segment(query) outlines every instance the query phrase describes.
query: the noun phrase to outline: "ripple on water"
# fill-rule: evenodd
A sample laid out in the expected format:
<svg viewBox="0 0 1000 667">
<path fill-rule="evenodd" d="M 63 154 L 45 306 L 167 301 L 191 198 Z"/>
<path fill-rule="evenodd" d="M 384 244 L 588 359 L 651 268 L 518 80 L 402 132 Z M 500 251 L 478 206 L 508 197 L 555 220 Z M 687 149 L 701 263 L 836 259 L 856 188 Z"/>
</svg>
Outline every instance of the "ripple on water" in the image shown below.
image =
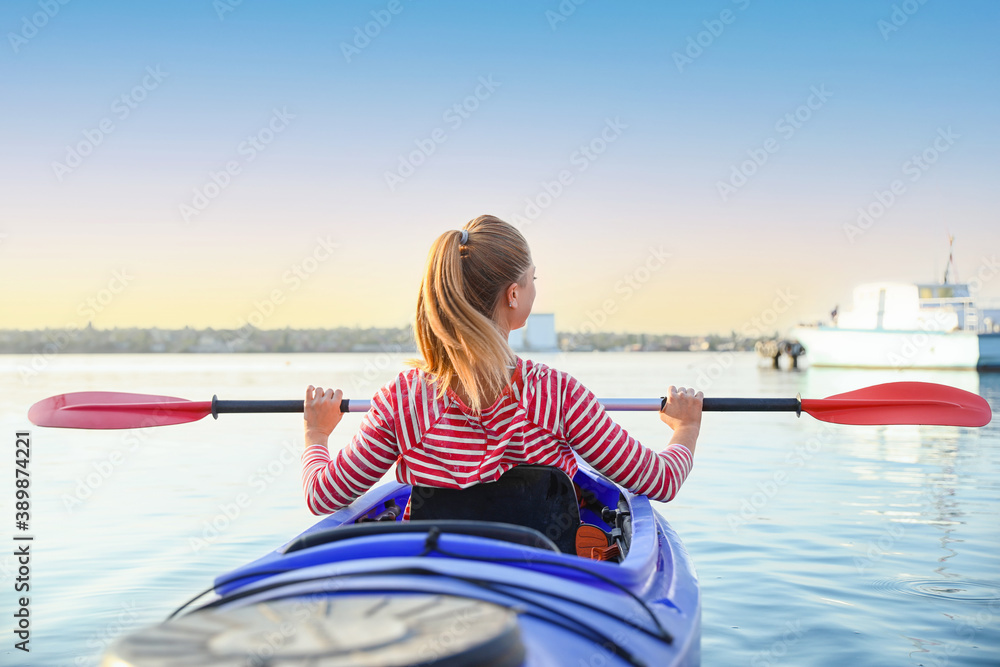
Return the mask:
<svg viewBox="0 0 1000 667">
<path fill-rule="evenodd" d="M 952 601 L 986 604 L 994 603 L 1000 599 L 1000 583 L 987 581 L 914 579 L 898 577 L 897 578 L 881 579 L 874 580 L 870 585 L 877 590 Z"/>
</svg>

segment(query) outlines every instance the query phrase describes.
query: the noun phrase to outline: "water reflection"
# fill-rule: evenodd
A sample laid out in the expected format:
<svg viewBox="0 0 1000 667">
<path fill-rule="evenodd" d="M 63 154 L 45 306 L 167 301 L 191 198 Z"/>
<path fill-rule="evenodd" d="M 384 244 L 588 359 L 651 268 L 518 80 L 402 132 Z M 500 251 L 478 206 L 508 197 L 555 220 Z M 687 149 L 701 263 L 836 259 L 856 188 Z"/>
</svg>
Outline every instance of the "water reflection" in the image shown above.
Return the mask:
<svg viewBox="0 0 1000 667">
<path fill-rule="evenodd" d="M 979 381 L 979 392 L 990 404 L 995 414 L 1000 401 L 1000 372 L 985 372 L 977 374 Z"/>
</svg>

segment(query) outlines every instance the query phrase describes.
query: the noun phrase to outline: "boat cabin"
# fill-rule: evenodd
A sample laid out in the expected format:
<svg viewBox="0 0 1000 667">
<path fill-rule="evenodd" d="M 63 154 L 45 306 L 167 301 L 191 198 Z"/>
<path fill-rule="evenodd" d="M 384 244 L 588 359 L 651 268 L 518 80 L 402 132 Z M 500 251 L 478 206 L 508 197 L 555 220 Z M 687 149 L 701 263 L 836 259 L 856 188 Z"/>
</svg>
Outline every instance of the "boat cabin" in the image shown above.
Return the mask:
<svg viewBox="0 0 1000 667">
<path fill-rule="evenodd" d="M 852 310 L 840 313 L 837 322 L 838 327 L 844 329 L 885 330 L 916 330 L 945 332 L 956 331 L 978 332 L 980 324 L 978 312 L 967 284 L 949 283 L 927 284 L 893 283 L 867 283 L 854 289 Z"/>
</svg>

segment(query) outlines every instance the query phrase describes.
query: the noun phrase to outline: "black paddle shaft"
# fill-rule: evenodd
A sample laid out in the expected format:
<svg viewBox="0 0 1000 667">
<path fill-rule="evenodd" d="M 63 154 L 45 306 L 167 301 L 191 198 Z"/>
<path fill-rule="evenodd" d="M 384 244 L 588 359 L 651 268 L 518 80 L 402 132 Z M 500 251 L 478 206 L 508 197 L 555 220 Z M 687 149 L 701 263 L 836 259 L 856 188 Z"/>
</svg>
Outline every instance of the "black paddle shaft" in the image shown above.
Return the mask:
<svg viewBox="0 0 1000 667">
<path fill-rule="evenodd" d="M 304 413 L 304 400 L 219 400 L 216 395 L 212 397 L 212 416 L 217 419 L 219 414 L 230 413 Z M 341 399 L 341 412 L 345 413 L 349 411 L 350 399 Z"/>
<path fill-rule="evenodd" d="M 801 400 L 797 398 L 703 398 L 703 410 L 719 412 L 794 412 L 801 416 Z M 212 402 L 212 416 L 217 419 L 219 414 L 230 413 L 302 413 L 304 409 L 304 400 L 220 400 L 214 395 Z M 655 401 L 651 406 L 649 399 L 642 399 L 643 406 L 618 409 L 656 409 Z M 349 413 L 350 399 L 342 399 L 340 412 Z M 660 404 L 661 410 L 666 399 L 661 397 Z"/>
<path fill-rule="evenodd" d="M 801 416 L 801 401 L 799 397 L 794 398 L 703 398 L 703 411 L 732 412 L 793 412 Z"/>
</svg>

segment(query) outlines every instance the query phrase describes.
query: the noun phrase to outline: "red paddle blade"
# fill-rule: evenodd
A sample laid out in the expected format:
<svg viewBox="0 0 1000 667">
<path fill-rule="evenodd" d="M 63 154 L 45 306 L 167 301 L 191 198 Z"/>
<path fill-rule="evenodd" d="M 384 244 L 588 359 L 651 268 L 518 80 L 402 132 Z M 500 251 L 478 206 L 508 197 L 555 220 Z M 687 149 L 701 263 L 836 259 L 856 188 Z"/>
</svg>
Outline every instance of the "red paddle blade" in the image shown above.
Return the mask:
<svg viewBox="0 0 1000 667">
<path fill-rule="evenodd" d="M 70 393 L 51 397 L 35 403 L 29 410 L 28 415 L 30 421 L 37 426 L 90 429 L 122 429 L 170 425 L 197 421 L 212 412 L 211 401 L 195 402 L 184 399 L 164 396 L 117 392 L 106 392 L 96 391 Z"/>
<path fill-rule="evenodd" d="M 918 425 L 942 425 L 980 427 L 990 423 L 992 414 L 990 407 L 986 400 L 976 394 L 944 385 L 920 382 L 895 382 L 872 386 L 832 396 L 825 399 L 801 399 L 802 410 L 819 420 L 841 424 L 866 425 L 911 424 Z"/>
</svg>

